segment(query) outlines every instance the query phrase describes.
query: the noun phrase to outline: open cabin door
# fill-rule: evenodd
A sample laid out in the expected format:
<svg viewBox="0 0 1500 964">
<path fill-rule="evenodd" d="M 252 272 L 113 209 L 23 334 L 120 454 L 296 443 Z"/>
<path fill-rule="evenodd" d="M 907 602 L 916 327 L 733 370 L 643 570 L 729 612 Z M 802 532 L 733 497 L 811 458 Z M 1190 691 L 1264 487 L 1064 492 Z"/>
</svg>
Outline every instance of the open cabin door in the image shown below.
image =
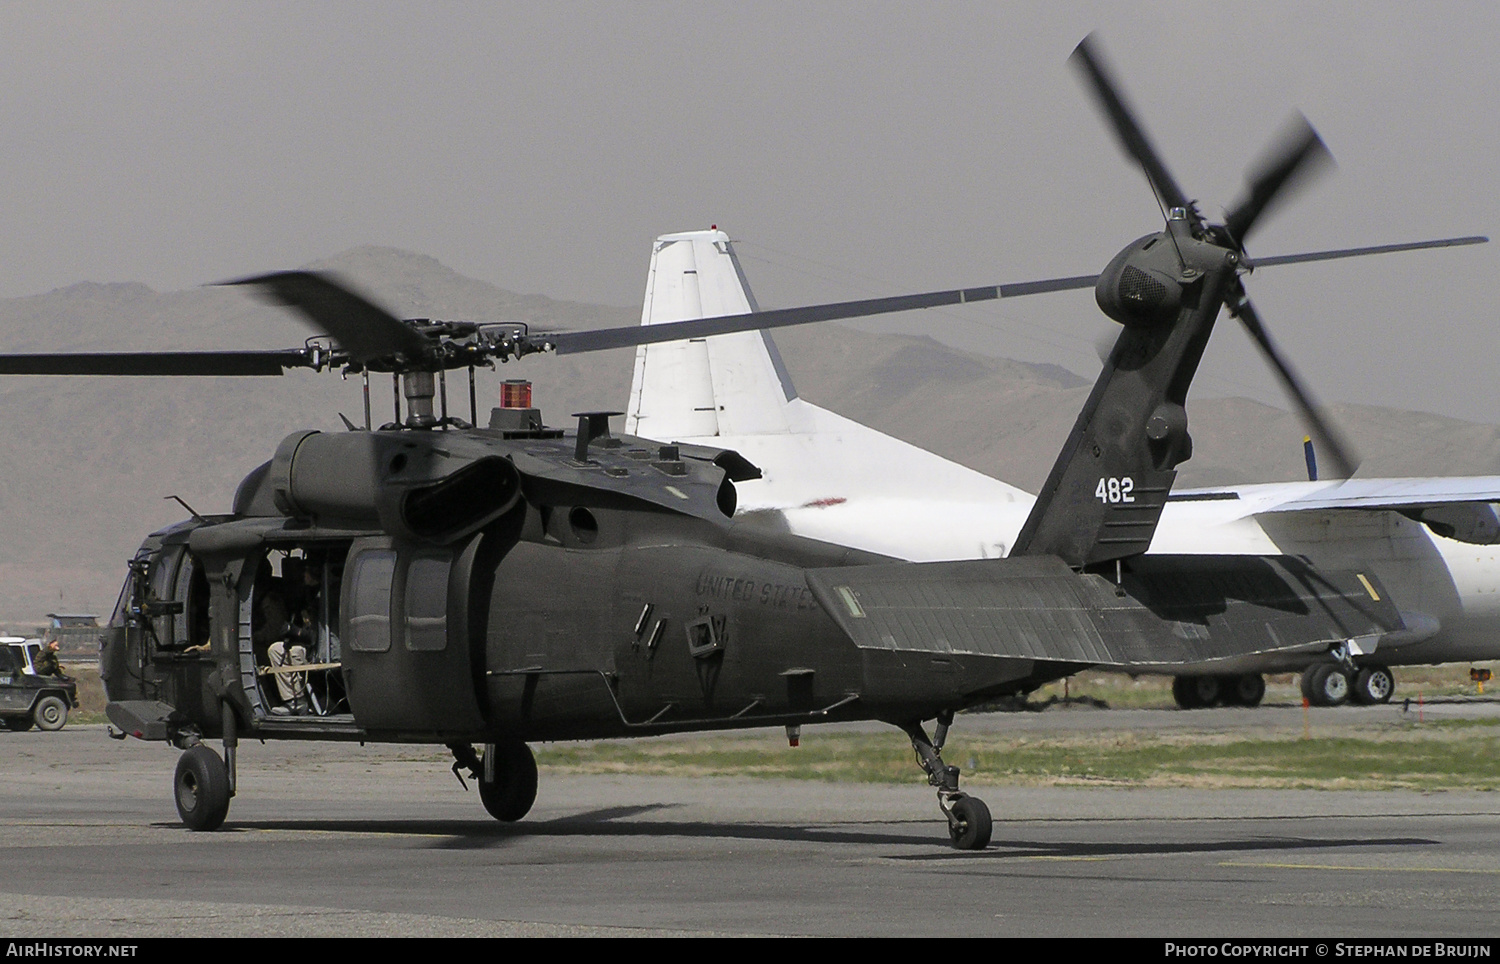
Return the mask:
<svg viewBox="0 0 1500 964">
<path fill-rule="evenodd" d="M 350 548 L 342 591 L 344 681 L 356 723 L 366 731 L 435 734 L 466 734 L 483 730 L 485 721 L 478 702 L 468 625 L 470 575 L 476 539 L 452 548 L 402 545 L 387 537 L 356 540 Z"/>
</svg>

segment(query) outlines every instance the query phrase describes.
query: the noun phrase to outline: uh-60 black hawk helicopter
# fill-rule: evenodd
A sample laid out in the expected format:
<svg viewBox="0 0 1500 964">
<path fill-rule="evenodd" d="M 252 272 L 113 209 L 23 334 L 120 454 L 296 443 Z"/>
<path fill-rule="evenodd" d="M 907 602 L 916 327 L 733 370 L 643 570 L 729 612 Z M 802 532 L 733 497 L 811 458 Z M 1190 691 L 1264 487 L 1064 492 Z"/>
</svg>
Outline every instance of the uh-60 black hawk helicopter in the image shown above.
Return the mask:
<svg viewBox="0 0 1500 964">
<path fill-rule="evenodd" d="M 140 375 L 277 375 L 298 367 L 363 374 L 366 425 L 338 433 L 295 431 L 238 486 L 230 513 L 194 517 L 148 536 L 135 558 L 100 651 L 111 722 L 124 733 L 181 748 L 173 789 L 181 819 L 195 830 L 219 827 L 235 792 L 235 752 L 241 737 L 441 743 L 476 781 L 487 812 L 507 822 L 526 815 L 537 793 L 537 770 L 528 742 L 874 719 L 902 728 L 937 794 L 956 848 L 984 848 L 991 816 L 940 755 L 954 712 L 988 699 L 1023 692 L 1086 667 L 1216 661 L 1230 672 L 1238 661 L 1273 649 L 1366 646 L 1404 629 L 1397 607 L 1369 574 L 1318 570 L 1291 556 L 1144 556 L 1179 465 L 1190 453 L 1184 398 L 1222 305 L 1244 322 L 1293 393 L 1331 459 L 1352 472 L 1353 460 L 1272 346 L 1244 292 L 1244 240 L 1281 190 L 1326 155 L 1309 126 L 1251 181 L 1249 196 L 1222 224 L 1208 224 L 1167 173 L 1085 40 L 1076 54 L 1127 149 L 1143 166 L 1168 213 L 1165 229 L 1129 244 L 1100 275 L 815 306 L 630 329 L 539 334 L 522 325 L 400 320 L 328 277 L 293 271 L 239 281 L 296 310 L 325 334 L 291 351 L 0 356 L 0 373 Z M 474 369 L 530 353 L 587 351 L 1090 286 L 1122 331 L 1009 558 L 913 564 L 736 524 L 734 483 L 759 472 L 735 452 L 611 434 L 607 412 L 581 413 L 575 432 L 547 428 L 525 397 L 477 424 Z M 370 426 L 369 373 L 399 380 L 393 423 Z M 470 420 L 448 415 L 445 372 L 468 369 Z M 268 637 L 285 647 L 299 616 L 307 663 L 270 667 Z M 1261 264 L 1337 258 L 1385 247 L 1264 259 Z"/>
</svg>

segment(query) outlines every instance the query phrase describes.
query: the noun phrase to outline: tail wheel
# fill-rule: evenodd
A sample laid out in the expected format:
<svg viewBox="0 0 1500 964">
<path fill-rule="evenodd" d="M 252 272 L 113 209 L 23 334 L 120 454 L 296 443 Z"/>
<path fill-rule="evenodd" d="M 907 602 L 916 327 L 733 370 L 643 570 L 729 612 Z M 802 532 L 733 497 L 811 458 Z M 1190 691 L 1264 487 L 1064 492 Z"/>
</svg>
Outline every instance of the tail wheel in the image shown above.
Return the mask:
<svg viewBox="0 0 1500 964">
<path fill-rule="evenodd" d="M 1348 678 L 1338 666 L 1330 664 L 1320 664 L 1310 670 L 1310 675 L 1305 677 L 1310 701 L 1313 705 L 1328 707 L 1339 706 L 1349 699 L 1350 683 Z"/>
<path fill-rule="evenodd" d="M 201 744 L 189 748 L 180 758 L 175 772 L 174 787 L 177 808 L 183 823 L 191 829 L 205 831 L 217 829 L 227 816 L 231 795 L 228 772 L 223 760 L 210 748 Z"/>
<path fill-rule="evenodd" d="M 1375 705 L 1389 702 L 1395 689 L 1394 677 L 1386 666 L 1372 665 L 1361 669 L 1354 681 L 1350 694 L 1353 701 L 1362 705 Z"/>
<path fill-rule="evenodd" d="M 962 850 L 982 850 L 988 846 L 992 833 L 992 819 L 988 807 L 980 799 L 964 796 L 953 802 L 950 814 L 950 837 L 954 848 Z"/>
<path fill-rule="evenodd" d="M 33 711 L 34 720 L 38 728 L 44 731 L 56 731 L 62 729 L 68 720 L 68 705 L 59 697 L 50 695 L 44 697 L 38 701 Z"/>
<path fill-rule="evenodd" d="M 534 756 L 526 744 L 518 739 L 487 746 L 486 757 L 494 753 L 494 782 L 479 779 L 479 788 L 481 800 L 487 812 L 498 821 L 513 822 L 519 820 L 529 812 L 536 798 L 538 777 Z"/>
</svg>

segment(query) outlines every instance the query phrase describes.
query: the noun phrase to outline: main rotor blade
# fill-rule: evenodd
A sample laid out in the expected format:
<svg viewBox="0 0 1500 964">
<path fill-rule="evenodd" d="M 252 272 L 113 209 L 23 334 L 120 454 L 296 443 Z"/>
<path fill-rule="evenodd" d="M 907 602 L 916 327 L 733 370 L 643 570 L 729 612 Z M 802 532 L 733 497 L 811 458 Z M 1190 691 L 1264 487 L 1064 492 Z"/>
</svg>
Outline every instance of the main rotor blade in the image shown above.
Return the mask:
<svg viewBox="0 0 1500 964">
<path fill-rule="evenodd" d="M 1147 175 L 1163 204 L 1168 208 L 1189 207 L 1189 200 L 1175 181 L 1124 100 L 1119 86 L 1105 63 L 1092 32 L 1080 42 L 1070 59 L 1086 76 L 1102 110 L 1112 123 L 1125 151 L 1138 162 Z"/>
<path fill-rule="evenodd" d="M 1463 237 L 1406 243 L 1402 243 L 1267 257 L 1246 258 L 1245 265 L 1251 268 L 1339 259 L 1396 252 L 1487 243 L 1490 239 L 1485 236 L 1467 236 Z"/>
<path fill-rule="evenodd" d="M 1094 287 L 1097 275 L 1089 275 L 997 286 L 951 290 L 704 318 L 645 326 L 560 333 L 546 337 L 558 354 L 565 354 L 700 338 L 732 333 L 798 325 L 1035 294 Z"/>
<path fill-rule="evenodd" d="M 1226 306 L 1241 322 L 1292 398 L 1318 450 L 1326 454 L 1331 476 L 1347 478 L 1353 475 L 1359 464 L 1359 459 L 1354 449 L 1315 400 L 1274 344 L 1240 283 L 1236 280 L 1226 298 Z"/>
<path fill-rule="evenodd" d="M 1260 217 L 1275 204 L 1286 199 L 1292 189 L 1304 184 L 1313 176 L 1333 167 L 1333 157 L 1315 130 L 1302 114 L 1297 114 L 1248 176 L 1249 194 L 1227 217 L 1225 225 L 1234 243 L 1241 248 Z"/>
<path fill-rule="evenodd" d="M 303 350 L 290 349 L 277 351 L 216 351 L 19 354 L 0 354 L 0 375 L 96 375 L 119 376 L 280 376 L 287 368 L 312 366 Z"/>
<path fill-rule="evenodd" d="M 666 342 L 724 334 L 870 316 L 912 310 L 1094 287 L 1099 275 L 1086 275 L 977 288 L 961 289 L 696 319 L 655 325 L 550 334 L 544 337 L 559 354 L 575 353 Z M 1487 243 L 1487 236 L 1465 237 L 1246 259 L 1247 266 L 1258 267 L 1347 258 L 1422 249 Z"/>
<path fill-rule="evenodd" d="M 251 286 L 272 303 L 295 309 L 316 328 L 333 337 L 355 362 L 362 363 L 399 354 L 413 361 L 430 354 L 437 348 L 436 342 L 412 330 L 388 312 L 357 294 L 331 274 L 302 271 L 284 271 L 232 281 L 225 284 Z"/>
</svg>

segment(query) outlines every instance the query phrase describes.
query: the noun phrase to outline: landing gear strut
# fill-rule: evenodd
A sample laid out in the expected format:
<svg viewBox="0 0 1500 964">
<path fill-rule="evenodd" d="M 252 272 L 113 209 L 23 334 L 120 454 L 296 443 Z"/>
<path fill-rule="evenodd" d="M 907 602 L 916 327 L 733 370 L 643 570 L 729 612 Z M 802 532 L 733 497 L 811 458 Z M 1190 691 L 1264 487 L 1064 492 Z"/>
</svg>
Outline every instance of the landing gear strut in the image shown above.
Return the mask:
<svg viewBox="0 0 1500 964">
<path fill-rule="evenodd" d="M 929 739 L 919 721 L 900 726 L 909 737 L 919 764 L 927 774 L 929 785 L 936 787 L 939 805 L 948 821 L 950 838 L 954 847 L 961 850 L 981 850 L 988 846 L 992 832 L 992 817 L 987 807 L 982 801 L 959 790 L 959 767 L 945 765 L 941 757 L 941 750 L 954 714 L 946 711 L 938 716 L 934 739 Z"/>
<path fill-rule="evenodd" d="M 526 744 L 518 740 L 485 745 L 483 758 L 467 743 L 448 745 L 455 757 L 454 772 L 462 780 L 461 769 L 467 769 L 470 776 L 478 782 L 481 801 L 489 814 L 497 820 L 511 822 L 519 820 L 528 813 L 536 798 L 538 777 L 534 756 Z"/>
</svg>

